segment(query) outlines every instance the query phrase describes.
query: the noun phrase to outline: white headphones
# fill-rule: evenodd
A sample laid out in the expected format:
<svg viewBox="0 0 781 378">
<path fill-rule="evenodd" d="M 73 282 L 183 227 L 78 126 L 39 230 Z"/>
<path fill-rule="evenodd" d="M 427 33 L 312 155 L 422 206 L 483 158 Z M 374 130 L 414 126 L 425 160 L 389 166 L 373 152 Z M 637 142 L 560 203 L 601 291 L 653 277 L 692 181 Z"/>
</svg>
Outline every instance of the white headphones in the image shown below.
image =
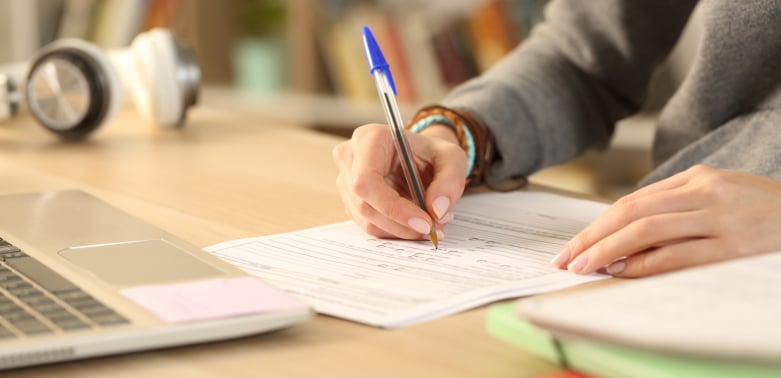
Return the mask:
<svg viewBox="0 0 781 378">
<path fill-rule="evenodd" d="M 113 117 L 121 102 L 124 92 L 129 92 L 137 109 L 144 118 L 162 127 L 181 127 L 185 122 L 187 109 L 197 103 L 200 73 L 193 51 L 177 43 L 170 32 L 164 29 L 154 29 L 136 36 L 129 48 L 104 52 L 94 45 L 80 39 L 61 39 L 44 46 L 33 58 L 30 63 L 6 67 L 0 75 L 0 120 L 10 117 L 17 112 L 22 99 L 20 88 L 24 93 L 24 99 L 31 114 L 44 127 L 65 139 L 73 140 L 82 139 Z"/>
</svg>

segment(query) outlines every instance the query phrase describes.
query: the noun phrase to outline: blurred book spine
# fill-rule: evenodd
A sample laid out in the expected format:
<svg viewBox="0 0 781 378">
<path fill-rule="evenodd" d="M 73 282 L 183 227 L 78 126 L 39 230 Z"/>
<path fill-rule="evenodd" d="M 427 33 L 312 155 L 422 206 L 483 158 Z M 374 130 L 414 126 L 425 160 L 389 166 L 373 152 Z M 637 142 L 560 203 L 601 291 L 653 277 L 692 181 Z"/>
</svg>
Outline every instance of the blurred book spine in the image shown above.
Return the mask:
<svg viewBox="0 0 781 378">
<path fill-rule="evenodd" d="M 497 0 L 492 0 L 478 7 L 473 14 L 469 16 L 469 24 L 474 56 L 480 70 L 485 71 L 500 60 L 516 46 L 520 43 L 521 39 L 518 26 L 511 16 L 510 9 L 507 1 Z"/>
<path fill-rule="evenodd" d="M 34 53 L 39 44 L 39 39 L 42 29 L 39 25 L 39 16 L 36 1 L 8 1 L 0 1 L 0 63 L 8 63 L 21 61 L 29 58 L 30 55 Z"/>
<path fill-rule="evenodd" d="M 91 21 L 93 17 L 93 11 L 95 6 L 96 0 L 65 0 L 65 1 L 57 35 L 58 38 L 77 38 L 84 39 L 88 37 L 90 32 Z"/>
<path fill-rule="evenodd" d="M 336 94 L 354 100 L 373 100 L 377 97 L 373 79 L 369 74 L 361 40 L 361 29 L 365 20 L 374 18 L 374 9 L 360 6 L 356 7 L 343 8 L 341 4 L 336 4 L 323 9 L 327 17 L 323 25 L 320 42 L 320 49 L 325 61 L 326 68 L 331 77 L 330 81 Z"/>
<path fill-rule="evenodd" d="M 360 27 L 365 24 L 371 28 L 387 59 L 393 73 L 400 103 L 425 104 L 437 101 L 455 86 L 485 71 L 517 46 L 542 17 L 542 10 L 548 0 L 483 0 L 456 7 L 447 2 L 435 1 L 407 2 L 331 0 L 320 2 L 321 25 L 319 49 L 333 94 L 355 100 L 372 99 L 376 96 L 372 87 L 368 91 L 366 81 L 371 78 L 365 71 L 365 60 L 362 53 Z"/>
<path fill-rule="evenodd" d="M 149 0 L 145 17 L 143 21 L 143 29 L 144 31 L 156 28 L 172 28 L 175 23 L 175 17 L 180 5 L 178 0 Z"/>
<path fill-rule="evenodd" d="M 144 0 L 98 0 L 94 10 L 92 28 L 90 32 L 89 39 L 100 47 L 107 48 L 112 48 L 121 47 L 129 45 L 132 40 L 142 29 L 147 16 L 148 1 Z"/>
</svg>

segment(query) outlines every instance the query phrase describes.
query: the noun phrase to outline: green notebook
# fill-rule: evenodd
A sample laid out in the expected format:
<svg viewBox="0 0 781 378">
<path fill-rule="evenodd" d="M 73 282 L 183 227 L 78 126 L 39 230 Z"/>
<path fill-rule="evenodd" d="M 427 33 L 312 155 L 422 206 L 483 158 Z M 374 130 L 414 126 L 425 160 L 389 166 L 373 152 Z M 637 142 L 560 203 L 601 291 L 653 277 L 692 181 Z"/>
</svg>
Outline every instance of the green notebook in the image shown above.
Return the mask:
<svg viewBox="0 0 781 378">
<path fill-rule="evenodd" d="M 494 305 L 489 309 L 486 326 L 489 333 L 518 346 L 536 355 L 554 362 L 562 363 L 562 355 L 566 360 L 569 367 L 580 372 L 600 377 L 641 377 L 645 378 L 668 377 L 683 378 L 694 377 L 723 378 L 746 377 L 781 377 L 781 367 L 773 367 L 740 362 L 708 360 L 662 354 L 629 347 L 625 347 L 592 341 L 569 339 L 559 339 L 557 348 L 556 342 L 548 332 L 533 325 L 513 312 L 515 303 L 506 302 Z"/>
</svg>

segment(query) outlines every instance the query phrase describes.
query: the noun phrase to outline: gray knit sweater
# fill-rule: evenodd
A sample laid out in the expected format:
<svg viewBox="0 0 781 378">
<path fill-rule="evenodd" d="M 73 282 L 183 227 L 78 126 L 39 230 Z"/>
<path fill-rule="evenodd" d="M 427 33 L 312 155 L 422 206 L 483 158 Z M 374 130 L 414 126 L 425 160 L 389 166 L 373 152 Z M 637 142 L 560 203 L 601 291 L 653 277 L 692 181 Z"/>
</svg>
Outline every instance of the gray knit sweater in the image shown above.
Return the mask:
<svg viewBox="0 0 781 378">
<path fill-rule="evenodd" d="M 546 9 L 545 19 L 522 44 L 505 59 L 481 76 L 456 88 L 442 103 L 447 106 L 462 108 L 482 119 L 497 137 L 498 158 L 489 171 L 489 179 L 496 180 L 519 174 L 527 175 L 542 168 L 567 161 L 589 148 L 605 146 L 613 131 L 615 122 L 637 111 L 644 100 L 652 70 L 668 55 L 697 1 L 689 0 L 553 0 Z M 657 167 L 642 182 L 648 183 L 662 179 L 698 163 L 756 173 L 781 180 L 781 0 L 701 0 L 704 21 L 703 34 L 693 64 L 684 81 L 663 109 L 658 120 L 653 153 Z"/>
</svg>

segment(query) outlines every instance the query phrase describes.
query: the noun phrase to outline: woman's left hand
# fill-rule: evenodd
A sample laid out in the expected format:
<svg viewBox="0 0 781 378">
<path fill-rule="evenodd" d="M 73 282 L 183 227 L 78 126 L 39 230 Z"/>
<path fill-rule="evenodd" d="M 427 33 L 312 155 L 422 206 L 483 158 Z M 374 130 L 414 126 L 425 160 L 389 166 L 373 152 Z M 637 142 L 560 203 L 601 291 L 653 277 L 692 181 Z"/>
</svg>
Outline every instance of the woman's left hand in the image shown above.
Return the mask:
<svg viewBox="0 0 781 378">
<path fill-rule="evenodd" d="M 781 250 L 781 182 L 763 176 L 699 165 L 671 177 L 640 189 L 616 201 L 607 211 L 568 242 L 553 261 L 552 265 L 581 274 L 587 274 L 605 268 L 606 273 L 621 277 L 641 277 L 719 261 L 772 251 Z"/>
</svg>

